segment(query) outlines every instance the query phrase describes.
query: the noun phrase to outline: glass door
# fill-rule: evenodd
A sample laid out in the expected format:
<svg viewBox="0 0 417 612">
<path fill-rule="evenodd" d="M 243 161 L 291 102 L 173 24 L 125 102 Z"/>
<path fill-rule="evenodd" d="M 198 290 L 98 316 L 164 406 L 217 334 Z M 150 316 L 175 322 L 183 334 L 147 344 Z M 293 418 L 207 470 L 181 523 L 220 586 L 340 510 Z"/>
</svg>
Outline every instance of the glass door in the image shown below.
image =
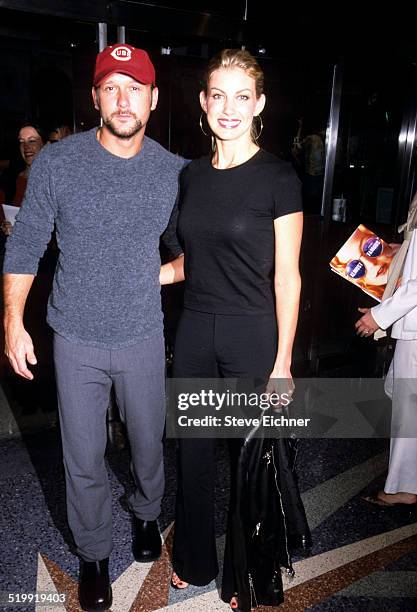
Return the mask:
<svg viewBox="0 0 417 612">
<path fill-rule="evenodd" d="M 365 340 L 355 337 L 354 324 L 359 317 L 358 306 L 371 307 L 378 303 L 355 286 L 330 271 L 329 261 L 360 223 L 388 242 L 402 241 L 396 230 L 399 223 L 404 221 L 410 200 L 413 176 L 411 160 L 415 135 L 416 100 L 415 93 L 415 68 L 398 62 L 386 63 L 351 61 L 336 67 L 333 91 L 333 101 L 336 92 L 336 105 L 332 109 L 328 129 L 326 174 L 324 187 L 319 254 L 315 271 L 313 267 L 309 271 L 318 279 L 313 300 L 313 326 L 309 356 L 313 371 L 322 375 L 351 375 L 372 376 L 378 373 L 378 344 L 371 339 Z"/>
</svg>

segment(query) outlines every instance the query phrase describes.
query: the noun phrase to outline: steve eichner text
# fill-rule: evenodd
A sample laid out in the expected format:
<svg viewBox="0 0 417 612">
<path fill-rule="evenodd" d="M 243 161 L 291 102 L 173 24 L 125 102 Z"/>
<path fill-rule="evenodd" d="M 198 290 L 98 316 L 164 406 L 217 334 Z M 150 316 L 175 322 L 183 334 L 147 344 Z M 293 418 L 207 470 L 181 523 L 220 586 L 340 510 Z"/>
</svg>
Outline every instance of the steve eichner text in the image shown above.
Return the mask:
<svg viewBox="0 0 417 612">
<path fill-rule="evenodd" d="M 178 393 L 178 410 L 187 410 L 191 407 L 201 406 L 214 408 L 216 410 L 220 410 L 224 407 L 249 406 L 256 407 L 265 410 L 271 407 L 288 406 L 292 400 L 289 394 L 285 393 L 281 394 L 275 393 L 240 393 L 228 391 L 219 393 L 212 390 L 200 390 L 202 391 L 191 393 Z"/>
</svg>

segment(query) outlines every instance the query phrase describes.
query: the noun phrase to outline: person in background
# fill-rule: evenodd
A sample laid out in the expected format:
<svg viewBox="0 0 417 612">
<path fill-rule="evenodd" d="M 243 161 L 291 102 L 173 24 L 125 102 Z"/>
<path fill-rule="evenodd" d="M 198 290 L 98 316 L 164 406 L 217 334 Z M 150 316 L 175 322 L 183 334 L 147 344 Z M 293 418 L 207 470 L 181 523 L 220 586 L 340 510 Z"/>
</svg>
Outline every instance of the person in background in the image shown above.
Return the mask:
<svg viewBox="0 0 417 612">
<path fill-rule="evenodd" d="M 6 204 L 11 204 L 20 207 L 24 198 L 26 190 L 29 174 L 33 161 L 41 150 L 45 143 L 45 137 L 43 132 L 40 127 L 31 123 L 25 123 L 20 129 L 18 133 L 18 141 L 20 153 L 26 167 L 18 174 L 15 185 L 15 190 L 13 198 Z M 4 217 L 3 209 L 1 209 L 1 219 L 2 217 L 1 228 L 3 234 L 10 235 L 12 231 L 12 226 Z"/>
<path fill-rule="evenodd" d="M 357 334 L 366 338 L 380 329 L 385 330 L 392 325 L 391 337 L 396 339 L 395 352 L 385 382 L 385 391 L 392 400 L 392 413 L 390 451 L 388 475 L 383 489 L 374 494 L 363 498 L 366 502 L 385 507 L 393 507 L 399 504 L 412 505 L 417 503 L 417 430 L 416 425 L 417 391 L 416 387 L 417 377 L 417 230 L 413 229 L 411 234 L 411 238 L 405 262 L 400 285 L 393 295 L 373 308 L 359 308 L 362 316 L 355 324 Z M 391 248 L 398 250 L 399 245 L 391 244 Z M 416 195 L 413 201 L 417 204 Z"/>
<path fill-rule="evenodd" d="M 10 165 L 10 160 L 8 159 L 0 159 L 0 204 L 2 204 L 6 203 L 6 197 L 4 189 L 3 180 L 4 182 L 4 176 L 7 175 Z"/>
<path fill-rule="evenodd" d="M 133 522 L 133 555 L 136 561 L 147 562 L 157 559 L 161 552 L 161 538 L 157 522 L 164 490 L 164 475 L 162 439 L 165 423 L 165 357 L 161 305 L 159 239 L 166 227 L 177 197 L 179 173 L 185 162 L 145 135 L 148 120 L 158 101 L 155 70 L 147 52 L 123 43 L 105 48 L 96 58 L 92 92 L 93 103 L 102 120 L 101 126 L 66 138 L 42 151 L 36 160 L 30 174 L 26 198 L 17 216 L 14 231 L 7 241 L 4 267 L 5 351 L 15 372 L 27 380 L 33 380 L 31 368 L 37 361 L 32 340 L 23 323 L 25 302 L 37 271 L 38 264 L 55 226 L 59 253 L 48 309 L 48 322 L 54 332 L 54 357 L 66 484 L 67 517 L 80 559 L 79 602 L 84 610 L 97 612 L 112 607 L 112 592 L 109 577 L 109 558 L 112 548 L 112 503 L 105 459 L 107 437 L 106 420 L 110 391 L 114 387 L 117 402 L 130 442 L 132 471 L 136 487 L 129 499 Z"/>
<path fill-rule="evenodd" d="M 321 204 L 324 180 L 325 166 L 325 130 L 313 124 L 309 126 L 305 123 L 303 118 L 298 119 L 298 131 L 293 141 L 292 150 L 293 157 L 301 169 L 302 185 L 303 208 L 306 213 L 319 213 L 321 209 Z"/>
<path fill-rule="evenodd" d="M 53 144 L 65 138 L 70 135 L 72 134 L 71 130 L 68 125 L 63 124 L 55 127 L 49 132 L 48 138 L 48 142 L 49 144 Z"/>
<path fill-rule="evenodd" d="M 262 126 L 260 115 L 264 107 L 263 74 L 257 62 L 247 51 L 226 49 L 209 62 L 200 103 L 214 142 L 214 153 L 190 163 L 182 173 L 178 211 L 178 235 L 184 254 L 185 280 L 185 307 L 178 327 L 174 351 L 173 376 L 177 378 L 256 378 L 273 387 L 275 379 L 283 379 L 292 391 L 291 358 L 299 308 L 300 278 L 298 264 L 303 222 L 299 182 L 290 165 L 261 149 L 257 143 Z M 232 483 L 223 577 L 222 596 L 232 607 L 247 611 L 253 604 L 277 605 L 283 601 L 281 566 L 292 572 L 290 550 L 296 538 L 309 540 L 309 532 L 293 469 L 292 451 L 287 440 L 253 440 L 232 440 Z M 179 439 L 179 466 L 174 539 L 172 586 L 181 589 L 192 585 L 206 585 L 216 577 L 218 570 L 215 540 L 214 517 L 215 439 Z M 265 476 L 271 507 L 262 496 L 253 495 L 256 473 Z M 272 556 L 263 549 L 267 538 L 275 544 Z M 280 466 L 282 476 L 273 478 L 272 464 Z M 268 454 L 274 461 L 255 460 Z M 259 535 L 252 546 L 251 533 Z"/>
</svg>

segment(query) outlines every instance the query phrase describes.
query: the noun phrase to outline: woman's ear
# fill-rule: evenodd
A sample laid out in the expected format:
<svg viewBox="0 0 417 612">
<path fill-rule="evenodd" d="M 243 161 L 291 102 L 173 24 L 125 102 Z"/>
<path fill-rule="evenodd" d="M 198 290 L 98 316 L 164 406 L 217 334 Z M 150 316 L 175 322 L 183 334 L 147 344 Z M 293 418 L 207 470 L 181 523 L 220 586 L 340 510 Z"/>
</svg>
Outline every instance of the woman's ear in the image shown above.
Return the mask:
<svg viewBox="0 0 417 612">
<path fill-rule="evenodd" d="M 265 95 L 263 94 L 261 94 L 259 98 L 257 100 L 255 110 L 255 115 L 259 115 L 264 109 L 266 101 Z"/>
<path fill-rule="evenodd" d="M 206 95 L 204 91 L 201 91 L 199 95 L 200 103 L 202 109 L 206 114 L 207 112 L 207 102 Z"/>
</svg>

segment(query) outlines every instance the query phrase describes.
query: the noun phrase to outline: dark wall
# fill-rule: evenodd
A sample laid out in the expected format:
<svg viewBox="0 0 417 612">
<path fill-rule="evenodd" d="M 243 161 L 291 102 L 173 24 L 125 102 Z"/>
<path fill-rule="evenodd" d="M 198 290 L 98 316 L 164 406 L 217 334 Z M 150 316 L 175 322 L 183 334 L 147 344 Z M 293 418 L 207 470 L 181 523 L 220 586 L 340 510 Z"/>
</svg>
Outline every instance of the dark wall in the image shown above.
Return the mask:
<svg viewBox="0 0 417 612">
<path fill-rule="evenodd" d="M 81 39 L 75 30 L 72 43 L 70 39 L 53 41 L 58 32 L 52 32 L 49 40 L 30 40 L 0 37 L 0 47 L 4 51 L 0 56 L 0 115 L 2 119 L 0 131 L 0 148 L 3 156 L 14 142 L 19 124 L 29 117 L 47 127 L 61 121 L 74 125 L 77 131 L 88 129 L 99 122 L 91 100 L 91 85 L 94 61 L 97 51 L 94 28 L 90 26 L 89 40 Z M 210 150 L 211 140 L 200 131 L 199 122 L 201 111 L 198 98 L 203 73 L 209 56 L 221 48 L 220 44 L 186 46 L 176 49 L 169 56 L 161 55 L 159 42 L 154 37 L 128 33 L 130 43 L 148 48 L 156 67 L 157 81 L 160 91 L 158 108 L 154 112 L 148 127 L 148 134 L 173 151 L 192 159 Z M 319 109 L 322 116 L 327 117 L 329 105 L 331 67 L 327 65 L 309 66 L 298 61 L 281 61 L 262 58 L 258 58 L 265 72 L 265 90 L 267 102 L 263 117 L 264 128 L 260 143 L 270 151 L 287 157 L 296 128 L 296 118 L 306 107 Z"/>
<path fill-rule="evenodd" d="M 70 50 L 62 47 L 58 44 L 47 44 L 38 41 L 0 37 L 0 157 L 14 150 L 18 128 L 24 121 L 34 121 L 47 129 L 60 122 L 72 124 L 73 114 L 72 75 L 72 63 Z"/>
</svg>

